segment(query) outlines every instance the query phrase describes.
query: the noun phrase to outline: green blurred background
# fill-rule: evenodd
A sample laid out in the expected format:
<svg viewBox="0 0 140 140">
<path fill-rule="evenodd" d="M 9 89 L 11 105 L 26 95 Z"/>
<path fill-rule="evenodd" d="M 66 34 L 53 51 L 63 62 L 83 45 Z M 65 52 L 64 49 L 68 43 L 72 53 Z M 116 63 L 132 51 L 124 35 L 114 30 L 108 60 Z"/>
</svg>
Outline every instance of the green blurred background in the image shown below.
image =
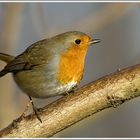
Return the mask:
<svg viewBox="0 0 140 140">
<path fill-rule="evenodd" d="M 140 63 L 140 4 L 138 3 L 0 3 L 0 52 L 9 53 L 7 54 L 17 55 L 24 51 L 31 44 L 41 39 L 50 37 L 63 32 L 74 30 L 82 31 L 102 40 L 102 42 L 90 48 L 87 55 L 86 60 L 84 77 L 80 86 L 95 80 L 103 76 L 111 73 L 123 68 Z M 116 109 L 108 109 L 86 119 L 74 125 L 55 135 L 54 137 L 140 137 L 140 98 L 129 101 Z M 6 126 L 14 119 L 23 113 L 28 102 L 28 98 L 17 86 L 14 82 L 11 75 L 7 74 L 6 76 L 0 79 L 0 128 L 4 128 Z M 42 99 L 33 99 L 37 107 L 41 107 L 57 99 L 58 98 Z M 0 64 L 1 70 L 5 64 L 1 61 Z"/>
</svg>

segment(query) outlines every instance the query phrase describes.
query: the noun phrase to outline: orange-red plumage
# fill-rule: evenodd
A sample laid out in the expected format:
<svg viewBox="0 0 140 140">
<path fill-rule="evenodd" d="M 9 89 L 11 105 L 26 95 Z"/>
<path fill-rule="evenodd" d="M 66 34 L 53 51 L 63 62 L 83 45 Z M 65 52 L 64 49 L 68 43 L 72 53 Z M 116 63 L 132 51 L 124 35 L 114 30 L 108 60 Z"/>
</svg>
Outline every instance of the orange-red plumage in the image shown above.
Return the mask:
<svg viewBox="0 0 140 140">
<path fill-rule="evenodd" d="M 59 67 L 57 75 L 58 82 L 59 80 L 61 84 L 69 84 L 67 83 L 74 81 L 72 82 L 76 82 L 79 83 L 82 78 L 84 68 L 84 64 L 85 58 L 89 44 L 88 43 L 90 39 L 89 37 L 84 35 L 80 38 L 81 40 L 81 44 L 77 45 L 78 44 L 75 44 L 71 47 L 65 52 L 61 54 L 60 59 Z"/>
</svg>

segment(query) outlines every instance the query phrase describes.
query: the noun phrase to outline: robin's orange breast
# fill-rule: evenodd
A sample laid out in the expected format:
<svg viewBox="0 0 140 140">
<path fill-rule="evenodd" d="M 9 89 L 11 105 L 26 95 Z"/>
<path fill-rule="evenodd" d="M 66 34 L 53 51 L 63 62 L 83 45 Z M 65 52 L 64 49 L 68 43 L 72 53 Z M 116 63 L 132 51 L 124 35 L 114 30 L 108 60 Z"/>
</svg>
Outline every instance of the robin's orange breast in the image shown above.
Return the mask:
<svg viewBox="0 0 140 140">
<path fill-rule="evenodd" d="M 77 82 L 79 83 L 82 78 L 84 68 L 84 64 L 85 56 L 87 51 L 87 47 L 82 46 L 80 47 L 75 46 L 71 47 L 71 48 L 61 55 L 60 60 L 59 66 L 57 74 L 57 80 L 62 84 L 66 84 L 73 81 L 73 82 Z"/>
</svg>

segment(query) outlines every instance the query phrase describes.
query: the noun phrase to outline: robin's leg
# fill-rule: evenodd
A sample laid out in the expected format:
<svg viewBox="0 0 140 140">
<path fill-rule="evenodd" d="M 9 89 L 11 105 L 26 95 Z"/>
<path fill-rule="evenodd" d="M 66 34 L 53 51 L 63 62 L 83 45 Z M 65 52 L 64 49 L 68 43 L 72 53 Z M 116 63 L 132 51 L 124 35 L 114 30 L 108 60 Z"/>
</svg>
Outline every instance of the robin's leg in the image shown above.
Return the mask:
<svg viewBox="0 0 140 140">
<path fill-rule="evenodd" d="M 37 108 L 35 107 L 32 99 L 30 95 L 29 97 L 30 101 L 32 105 L 33 110 L 38 120 L 42 123 L 42 121 L 38 114 Z"/>
<path fill-rule="evenodd" d="M 64 93 L 63 94 L 64 96 L 74 93 L 77 88 L 77 86 L 76 86 L 71 89 L 71 90 Z"/>
</svg>

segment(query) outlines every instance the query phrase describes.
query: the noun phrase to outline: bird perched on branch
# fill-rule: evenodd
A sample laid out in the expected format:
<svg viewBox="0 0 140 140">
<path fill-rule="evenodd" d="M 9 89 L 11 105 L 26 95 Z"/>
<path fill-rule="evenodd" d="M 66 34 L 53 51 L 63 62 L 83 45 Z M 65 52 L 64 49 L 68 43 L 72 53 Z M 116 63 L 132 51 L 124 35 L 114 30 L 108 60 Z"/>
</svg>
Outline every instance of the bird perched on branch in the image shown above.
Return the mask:
<svg viewBox="0 0 140 140">
<path fill-rule="evenodd" d="M 84 33 L 77 31 L 71 31 L 54 36 L 54 37 L 38 41 L 30 46 L 21 54 L 16 57 L 6 54 L 0 53 L 0 60 L 6 61 L 7 65 L 4 68 L 0 73 L 0 77 L 1 77 L 8 73 L 12 73 L 15 80 L 17 84 L 29 97 L 32 102 L 31 97 L 40 98 L 47 98 L 53 96 L 62 95 L 67 93 L 74 89 L 80 82 L 82 78 L 83 74 L 85 57 L 88 49 L 90 45 L 100 42 L 100 39 L 93 39 L 89 36 Z M 42 121 L 38 115 L 36 109 L 32 101 L 33 109 L 39 120 Z"/>
</svg>

